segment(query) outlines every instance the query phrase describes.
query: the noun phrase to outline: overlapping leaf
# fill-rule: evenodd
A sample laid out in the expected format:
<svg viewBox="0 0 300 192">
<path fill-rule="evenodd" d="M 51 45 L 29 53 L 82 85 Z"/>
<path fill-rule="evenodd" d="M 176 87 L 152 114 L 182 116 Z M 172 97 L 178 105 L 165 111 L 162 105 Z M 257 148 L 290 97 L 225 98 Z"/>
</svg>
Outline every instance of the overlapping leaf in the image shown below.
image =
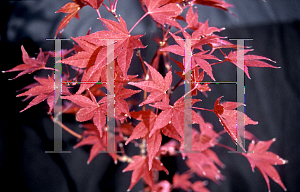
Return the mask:
<svg viewBox="0 0 300 192">
<path fill-rule="evenodd" d="M 195 46 L 199 46 L 203 44 L 207 44 L 201 39 L 200 39 L 196 41 L 191 41 L 191 50 L 190 50 L 192 54 L 191 69 L 192 69 L 197 65 L 203 69 L 214 81 L 215 79 L 212 73 L 212 68 L 207 60 L 211 59 L 212 60 L 219 60 L 218 58 L 213 55 L 209 54 L 205 54 L 209 51 L 204 51 L 193 54 L 194 45 Z M 185 42 L 182 38 L 171 33 L 172 36 L 178 44 L 179 45 L 171 45 L 168 47 L 162 49 L 159 51 L 167 51 L 181 56 L 185 56 L 185 46 L 186 48 Z M 184 72 L 187 73 L 187 71 Z"/>
<path fill-rule="evenodd" d="M 147 92 L 150 92 L 150 94 L 145 101 L 144 101 L 138 106 L 146 105 L 144 104 L 154 103 L 163 100 L 166 96 L 166 91 L 170 88 L 172 81 L 172 73 L 170 70 L 166 75 L 164 79 L 161 74 L 155 69 L 146 62 L 145 63 L 146 65 L 150 71 L 151 77 L 152 77 L 152 81 L 148 81 L 138 82 L 137 83 L 133 82 L 128 83 L 128 84 L 133 85 L 142 89 Z"/>
<path fill-rule="evenodd" d="M 27 107 L 20 111 L 21 112 L 22 112 L 33 106 L 38 104 L 47 99 L 47 103 L 49 107 L 49 109 L 48 113 L 52 113 L 51 112 L 54 107 L 56 102 L 57 102 L 58 98 L 55 101 L 54 95 L 55 97 L 55 91 L 59 91 L 61 90 L 61 94 L 64 95 L 68 95 L 72 94 L 68 91 L 68 88 L 63 85 L 61 89 L 55 85 L 55 81 L 54 81 L 53 77 L 48 76 L 48 78 L 47 79 L 43 78 L 33 78 L 40 84 L 37 84 L 33 87 L 25 92 L 21 94 L 17 95 L 17 97 L 24 96 L 31 97 L 36 96 L 28 105 Z"/>
<path fill-rule="evenodd" d="M 131 178 L 131 182 L 130 186 L 128 190 L 131 190 L 134 185 L 139 181 L 142 176 L 143 178 L 148 185 L 152 188 L 154 187 L 154 181 L 153 174 L 153 170 L 165 171 L 168 175 L 168 171 L 158 159 L 154 159 L 153 161 L 153 165 L 151 169 L 149 169 L 148 162 L 148 156 L 144 157 L 135 155 L 137 156 L 132 156 L 133 160 L 123 171 L 124 172 L 129 171 L 133 171 Z"/>
<path fill-rule="evenodd" d="M 237 117 L 239 114 L 239 117 L 243 117 L 243 125 L 239 125 L 241 126 L 250 124 L 255 125 L 259 123 L 256 121 L 251 120 L 247 115 L 239 111 L 235 110 L 234 109 L 244 104 L 240 103 L 234 102 L 225 102 L 221 104 L 220 102 L 219 102 L 222 97 L 220 97 L 216 100 L 213 111 L 218 117 L 220 121 L 224 128 L 235 143 L 237 145 L 238 145 L 245 151 L 241 138 L 242 132 L 241 133 L 237 127 L 237 125 L 241 122 L 237 122 Z"/>
<path fill-rule="evenodd" d="M 98 129 L 95 125 L 91 124 L 83 124 L 83 126 L 85 129 L 82 134 L 83 139 L 73 147 L 76 148 L 77 148 L 81 146 L 89 145 L 93 145 L 91 149 L 89 158 L 87 162 L 88 164 L 101 152 L 103 152 L 107 150 L 107 135 L 105 134 L 101 137 L 100 137 Z M 114 160 L 115 163 L 117 163 L 117 153 L 108 153 Z M 115 141 L 121 141 L 119 137 L 116 137 Z"/>
<path fill-rule="evenodd" d="M 76 120 L 80 122 L 89 121 L 87 120 L 93 119 L 94 124 L 98 129 L 100 133 L 100 137 L 102 137 L 103 127 L 105 126 L 106 122 L 106 106 L 102 105 L 107 102 L 103 99 L 98 102 L 97 102 L 95 96 L 90 93 L 92 100 L 85 96 L 79 95 L 64 96 L 62 99 L 67 99 L 78 105 L 82 107 L 76 114 Z"/>
<path fill-rule="evenodd" d="M 153 162 L 153 161 L 160 148 L 162 140 L 162 137 L 161 132 L 165 135 L 172 138 L 179 140 L 181 140 L 180 139 L 173 126 L 171 125 L 167 125 L 162 128 L 162 132 L 161 130 L 157 130 L 152 133 L 151 137 L 149 137 L 149 133 L 153 130 L 154 124 L 156 120 L 157 116 L 152 111 L 148 109 L 147 111 L 131 112 L 131 116 L 136 119 L 140 121 L 141 121 L 134 129 L 131 135 L 125 144 L 127 145 L 129 142 L 135 139 L 143 138 L 147 138 L 147 143 L 148 161 L 149 159 L 148 165 L 151 170 Z"/>
<path fill-rule="evenodd" d="M 175 21 L 175 17 L 179 15 L 182 11 L 182 9 L 178 4 L 174 3 L 168 3 L 169 0 L 144 0 L 144 2 L 147 8 L 147 13 L 151 15 L 155 21 L 156 21 L 162 25 L 164 25 L 164 23 L 174 26 L 178 28 L 181 28 L 177 21 Z"/>
</svg>

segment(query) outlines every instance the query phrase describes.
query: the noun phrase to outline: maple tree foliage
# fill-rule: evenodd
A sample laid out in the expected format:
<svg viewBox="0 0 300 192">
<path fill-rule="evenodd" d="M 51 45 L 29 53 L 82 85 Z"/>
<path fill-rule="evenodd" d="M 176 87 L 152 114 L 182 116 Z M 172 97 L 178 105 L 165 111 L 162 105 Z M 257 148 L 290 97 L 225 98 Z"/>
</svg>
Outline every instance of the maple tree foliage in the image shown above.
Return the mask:
<svg viewBox="0 0 300 192">
<path fill-rule="evenodd" d="M 84 6 L 89 6 L 95 10 L 103 30 L 91 33 L 91 28 L 86 35 L 71 38 L 75 41 L 74 48 L 62 50 L 62 59 L 56 62 L 66 65 L 67 73 L 63 72 L 62 77 L 63 83 L 61 87 L 56 86 L 52 72 L 48 77 L 37 76 L 33 77 L 37 82 L 29 85 L 20 90 L 25 91 L 16 97 L 27 96 L 23 101 L 34 98 L 22 112 L 46 100 L 49 107 L 48 113 L 52 113 L 57 101 L 54 96 L 55 91 L 61 91 L 63 102 L 61 114 L 73 114 L 84 129 L 81 135 L 75 133 L 60 122 L 51 117 L 55 123 L 59 123 L 65 130 L 77 137 L 79 141 L 74 148 L 87 145 L 91 145 L 90 155 L 88 159 L 88 164 L 103 152 L 108 152 L 115 163 L 120 162 L 129 163 L 123 172 L 132 171 L 131 182 L 127 190 L 132 190 L 139 180 L 143 179 L 145 185 L 144 191 L 170 192 L 174 189 L 188 190 L 207 192 L 206 184 L 210 181 L 220 184 L 225 178 L 220 169 L 226 167 L 213 148 L 217 146 L 235 151 L 228 146 L 221 143 L 221 134 L 228 134 L 236 145 L 240 146 L 245 152 L 236 154 L 246 157 L 254 171 L 255 166 L 260 170 L 270 191 L 269 176 L 285 190 L 287 190 L 273 165 L 281 165 L 288 162 L 272 152 L 267 151 L 275 140 L 261 141 L 248 130 L 241 131 L 237 129 L 239 115 L 243 121 L 243 125 L 255 125 L 259 123 L 251 119 L 245 114 L 236 109 L 245 104 L 231 101 L 220 102 L 222 95 L 217 99 L 212 109 L 208 109 L 192 106 L 196 103 L 201 105 L 201 100 L 197 99 L 200 92 L 208 97 L 211 90 L 209 83 L 203 81 L 206 76 L 215 81 L 213 70 L 217 70 L 217 65 L 224 64 L 228 61 L 244 71 L 247 77 L 250 78 L 248 67 L 261 67 L 278 68 L 265 61 L 276 63 L 267 57 L 247 54 L 254 49 L 245 49 L 216 34 L 226 29 L 209 26 L 208 19 L 203 23 L 199 21 L 197 5 L 211 6 L 234 14 L 228 9 L 234 6 L 222 0 L 139 0 L 145 13 L 129 30 L 126 21 L 116 13 L 118 0 L 110 1 L 108 6 L 103 0 L 73 0 L 59 9 L 56 13 L 67 13 L 56 29 L 55 37 L 61 34 L 73 17 L 79 19 L 79 12 Z M 145 61 L 143 57 L 143 50 L 147 51 L 147 46 L 142 43 L 143 34 L 135 35 L 131 34 L 135 27 L 148 15 L 162 32 L 162 36 L 153 37 L 158 47 L 151 61 Z M 22 71 L 14 79 L 26 74 L 32 73 L 38 70 L 58 71 L 46 66 L 49 56 L 54 57 L 54 51 L 40 51 L 36 58 L 31 58 L 21 45 L 22 57 L 24 63 L 4 72 Z M 161 159 L 166 156 L 181 156 L 188 169 L 183 173 L 177 173 L 168 180 L 159 180 L 157 173 L 161 171 L 169 174 Z M 217 132 L 210 122 L 206 122 L 201 115 L 200 110 L 205 110 L 217 116 L 224 130 Z M 175 99 L 174 90 L 186 83 L 190 84 L 190 91 Z M 123 145 L 129 145 L 133 144 L 140 149 L 140 153 L 131 157 L 127 155 Z M 116 20 L 102 18 L 99 9 L 102 5 Z M 141 65 L 143 69 L 143 75 L 130 75 L 130 69 Z M 179 66 L 179 71 L 175 71 L 179 78 L 179 82 L 174 82 L 172 62 Z M 187 62 L 186 58 L 187 51 L 191 53 L 191 67 L 189 72 L 185 70 Z M 186 113 L 189 114 L 192 133 L 188 134 L 186 128 Z M 249 145 L 247 154 L 242 141 L 243 136 L 248 140 L 253 140 Z M 108 121 L 112 116 L 115 123 L 114 132 L 110 132 Z M 187 139 L 191 143 L 192 151 L 185 151 L 185 146 Z M 122 153 L 107 151 L 111 142 L 115 151 L 120 149 Z M 191 181 L 196 176 L 209 181 Z M 69 69 L 76 71 L 76 76 L 70 76 Z M 179 55 L 182 60 L 174 59 L 171 54 Z M 107 111 L 110 104 L 114 105 L 114 111 Z M 218 58 L 214 52 L 220 52 L 224 58 Z M 244 65 L 239 62 L 238 54 L 242 57 Z M 134 57 L 138 57 L 140 62 L 132 62 Z M 167 142 L 163 144 L 163 137 L 170 138 Z M 108 83 L 112 78 L 114 83 L 113 87 Z M 137 99 L 140 93 L 144 94 L 142 99 Z M 108 94 L 109 90 L 113 90 L 114 94 Z M 230 48 L 232 52 L 223 51 Z M 187 40 L 191 40 L 188 48 Z M 113 65 L 113 72 L 109 72 Z M 190 74 L 189 82 L 186 78 Z M 79 84 L 79 87 L 70 87 Z"/>
<path fill-rule="evenodd" d="M 38 58 L 30 58 L 28 54 L 23 46 L 21 46 L 22 53 L 22 57 L 24 64 L 21 64 L 9 70 L 5 71 L 3 71 L 3 73 L 7 72 L 22 71 L 15 77 L 12 80 L 17 78 L 23 75 L 32 73 L 36 71 L 41 69 L 45 69 L 54 70 L 53 68 L 45 67 L 46 64 L 48 59 L 49 55 L 45 56 L 45 55 L 41 48 L 40 51 L 37 57 Z"/>
<path fill-rule="evenodd" d="M 248 160 L 251 166 L 253 172 L 255 167 L 257 167 L 262 174 L 267 184 L 268 188 L 269 192 L 270 190 L 269 177 L 270 177 L 277 183 L 286 191 L 287 190 L 283 183 L 282 182 L 278 173 L 274 167 L 271 165 L 279 165 L 286 164 L 288 161 L 281 158 L 273 152 L 267 151 L 271 145 L 275 140 L 275 138 L 268 141 L 259 141 L 255 144 L 254 140 L 249 144 L 248 149 L 249 153 L 243 154 Z"/>
</svg>

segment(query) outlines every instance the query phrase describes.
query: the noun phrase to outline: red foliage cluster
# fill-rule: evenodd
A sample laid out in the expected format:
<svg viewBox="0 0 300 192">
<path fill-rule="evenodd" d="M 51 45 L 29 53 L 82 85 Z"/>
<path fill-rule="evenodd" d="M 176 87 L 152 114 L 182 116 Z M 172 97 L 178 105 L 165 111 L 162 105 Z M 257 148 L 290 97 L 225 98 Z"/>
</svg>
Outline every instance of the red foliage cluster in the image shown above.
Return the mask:
<svg viewBox="0 0 300 192">
<path fill-rule="evenodd" d="M 245 125 L 258 123 L 236 109 L 242 103 L 232 102 L 220 102 L 221 97 L 216 100 L 213 109 L 204 109 L 191 106 L 191 119 L 193 124 L 192 141 L 192 149 L 201 153 L 187 152 L 183 150 L 185 133 L 185 102 L 193 104 L 202 100 L 181 97 L 171 106 L 170 98 L 174 90 L 183 84 L 186 74 L 191 73 L 191 95 L 197 97 L 199 92 L 206 95 L 211 89 L 208 83 L 201 83 L 205 75 L 215 81 L 212 65 L 229 62 L 244 70 L 245 74 L 250 78 L 248 67 L 266 67 L 277 68 L 264 61 L 273 61 L 265 57 L 246 54 L 253 49 L 244 49 L 244 66 L 239 66 L 237 60 L 238 46 L 229 42 L 225 38 L 215 34 L 223 30 L 198 21 L 197 9 L 193 11 L 193 5 L 197 4 L 215 7 L 229 12 L 228 8 L 233 6 L 221 0 L 139 0 L 145 13 L 129 31 L 125 20 L 116 14 L 117 0 L 111 1 L 109 6 L 105 5 L 102 0 L 72 0 L 56 12 L 68 13 L 58 26 L 55 36 L 62 32 L 73 17 L 79 18 L 79 11 L 85 6 L 90 6 L 95 9 L 103 26 L 104 30 L 71 39 L 77 43 L 72 50 L 64 50 L 63 59 L 59 62 L 70 66 L 77 71 L 76 77 L 72 77 L 68 74 L 63 74 L 63 79 L 68 82 L 91 82 L 81 84 L 75 94 L 70 93 L 67 84 L 62 84 L 63 113 L 71 113 L 76 114 L 76 120 L 80 122 L 93 121 L 88 124 L 82 124 L 86 129 L 81 136 L 81 140 L 74 148 L 86 145 L 93 145 L 88 162 L 89 164 L 100 151 L 106 150 L 106 143 L 113 135 L 117 147 L 124 151 L 123 144 L 133 143 L 142 150 L 140 154 L 130 157 L 126 155 L 126 150 L 123 154 L 109 153 L 115 162 L 125 162 L 130 163 L 123 171 L 133 171 L 129 191 L 142 177 L 147 185 L 145 191 L 167 192 L 177 188 L 196 191 L 209 191 L 205 187 L 206 181 L 197 181 L 193 183 L 189 180 L 194 173 L 201 178 L 211 180 L 217 183 L 224 178 L 218 167 L 225 167 L 211 147 L 224 146 L 218 143 L 220 135 L 227 132 L 235 144 L 243 148 L 241 137 L 242 133 L 237 131 L 237 113 L 243 116 Z M 279 165 L 287 162 L 268 150 L 274 139 L 269 141 L 260 141 L 247 130 L 244 137 L 252 142 L 248 147 L 249 153 L 239 153 L 248 159 L 252 169 L 256 167 L 260 170 L 269 188 L 269 176 L 285 190 L 286 189 L 273 165 Z M 151 62 L 144 61 L 139 51 L 147 48 L 141 41 L 142 34 L 131 36 L 131 32 L 145 16 L 150 16 L 164 35 L 154 40 L 158 43 L 158 48 Z M 17 96 L 35 97 L 22 112 L 46 99 L 51 114 L 56 102 L 53 95 L 56 89 L 53 75 L 47 78 L 35 77 L 36 83 L 26 87 L 27 91 Z M 172 156 L 181 155 L 185 157 L 185 161 L 190 170 L 180 175 L 175 174 L 172 182 L 153 179 L 158 171 L 169 173 L 159 159 L 167 155 Z M 107 131 L 107 107 L 109 98 L 104 91 L 108 86 L 107 62 L 110 54 L 113 55 L 114 75 L 114 104 L 115 112 L 114 117 L 117 125 L 115 136 Z M 30 58 L 22 46 L 23 59 L 25 63 L 4 72 L 22 71 L 14 79 L 28 73 L 43 69 L 56 70 L 45 66 L 50 54 L 53 57 L 53 52 L 40 52 L 36 58 Z M 205 122 L 198 110 L 206 110 L 216 114 L 225 130 L 217 134 L 210 123 Z M 133 52 L 137 53 L 145 74 L 140 79 L 135 75 L 128 75 L 128 68 L 138 63 L 132 63 Z M 191 71 L 185 71 L 184 65 L 185 61 L 186 47 L 184 39 L 191 39 Z M 173 80 L 172 69 L 170 63 L 171 59 L 182 70 L 175 73 L 182 79 L 173 87 Z M 99 6 L 103 6 L 116 17 L 116 21 L 102 18 L 99 11 Z M 167 72 L 165 76 L 158 72 L 160 56 L 164 58 L 164 67 Z M 139 102 L 129 97 L 140 92 L 144 91 L 144 100 Z M 170 53 L 182 56 L 183 61 L 177 61 L 170 57 Z M 107 39 L 115 40 L 113 51 L 108 48 Z M 172 139 L 162 146 L 162 134 Z M 137 103 L 141 111 L 130 111 L 131 107 Z M 218 51 L 223 54 L 223 58 L 219 58 L 213 54 Z M 221 49 L 234 49 L 229 54 L 225 54 Z M 169 45 L 169 39 L 174 39 L 177 44 Z M 183 9 L 188 9 L 186 15 L 182 15 Z M 134 125 L 132 118 L 140 122 Z M 170 33 L 171 28 L 175 28 L 176 32 Z M 142 90 L 133 90 L 134 86 Z M 199 130 L 193 127 L 198 124 Z M 224 147 L 234 151 L 231 147 Z M 71 56 L 65 57 L 72 52 Z"/>
</svg>

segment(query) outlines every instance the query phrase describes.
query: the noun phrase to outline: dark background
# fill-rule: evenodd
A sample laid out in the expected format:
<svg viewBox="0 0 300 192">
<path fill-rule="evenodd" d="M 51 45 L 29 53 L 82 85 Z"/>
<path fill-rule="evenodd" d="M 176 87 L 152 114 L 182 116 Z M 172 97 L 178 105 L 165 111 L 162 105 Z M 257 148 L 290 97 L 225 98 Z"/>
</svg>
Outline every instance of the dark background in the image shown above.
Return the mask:
<svg viewBox="0 0 300 192">
<path fill-rule="evenodd" d="M 254 41 L 247 41 L 245 45 L 250 46 L 254 49 L 253 54 L 262 55 L 276 61 L 280 69 L 260 68 L 249 68 L 251 80 L 246 78 L 246 115 L 260 123 L 256 126 L 245 127 L 262 140 L 278 139 L 269 149 L 290 162 L 285 165 L 275 166 L 279 173 L 284 184 L 290 192 L 296 192 L 300 191 L 299 179 L 300 173 L 298 162 L 300 162 L 299 136 L 300 94 L 299 76 L 300 56 L 300 3 L 296 0 L 272 0 L 265 2 L 258 0 L 253 1 L 241 0 L 227 0 L 236 6 L 230 10 L 237 15 L 237 19 L 227 12 L 212 8 L 198 5 L 199 21 L 203 22 L 209 19 L 209 26 L 227 27 L 220 35 L 230 38 L 252 38 Z M 119 163 L 116 167 L 109 156 L 105 154 L 98 155 L 89 165 L 85 165 L 89 155 L 90 147 L 82 147 L 74 150 L 73 146 L 78 142 L 74 137 L 63 131 L 63 146 L 65 151 L 72 151 L 71 154 L 45 154 L 45 151 L 53 150 L 53 123 L 43 112 L 45 103 L 33 107 L 20 114 L 19 111 L 28 105 L 28 101 L 23 103 L 20 98 L 16 98 L 16 91 L 33 82 L 32 75 L 25 75 L 13 81 L 7 79 L 14 77 L 17 73 L 0 74 L 2 84 L 1 89 L 0 156 L 0 182 L 2 189 L 9 187 L 10 191 L 76 191 L 81 192 L 106 191 L 115 191 L 124 192 L 129 186 L 131 172 L 121 173 L 127 164 Z M 1 25 L 0 37 L 1 71 L 10 69 L 22 63 L 20 48 L 23 44 L 30 56 L 35 56 L 39 48 L 47 51 L 55 49 L 53 43 L 44 39 L 53 38 L 58 25 L 65 15 L 53 13 L 70 1 L 37 0 L 33 1 L 0 1 L 0 13 Z M 267 186 L 260 172 L 256 168 L 253 174 L 248 162 L 244 157 L 234 154 L 228 154 L 225 149 L 215 148 L 221 160 L 228 166 L 220 172 L 226 176 L 226 180 L 217 185 L 210 180 L 208 187 L 211 191 L 238 192 L 254 192 L 267 191 Z M 80 12 L 80 20 L 73 19 L 66 28 L 62 37 L 67 38 L 85 35 L 89 28 L 94 32 L 103 29 L 93 8 L 85 7 Z M 145 18 L 134 30 L 134 34 L 146 34 L 142 39 L 143 44 L 149 46 L 141 52 L 145 60 L 150 61 L 156 49 L 156 45 L 150 38 L 156 30 L 155 25 L 149 18 Z M 212 108 L 215 99 L 222 95 L 224 100 L 235 101 L 235 85 L 211 85 L 213 90 L 207 98 L 199 96 L 203 101 L 201 107 Z M 137 1 L 131 1 L 120 0 L 117 12 L 124 18 L 129 28 L 144 14 Z M 235 80 L 235 67 L 231 64 L 228 63 L 213 67 L 215 78 L 220 81 Z M 170 172 L 169 178 L 161 174 L 162 179 L 170 179 L 177 169 L 182 174 L 186 169 L 180 158 L 168 158 L 162 160 Z M 80 134 L 81 130 L 75 122 L 73 116 L 63 116 L 65 124 Z M 216 118 L 211 118 L 210 114 L 203 113 L 205 120 L 213 123 L 217 131 L 223 130 Z M 271 192 L 283 191 L 280 186 L 270 179 Z M 100 11 L 103 18 L 112 18 L 102 5 Z M 229 137 L 224 136 L 221 142 L 235 147 Z M 140 181 L 131 191 L 138 191 L 143 189 Z M 132 74 L 140 73 L 142 68 L 130 68 Z M 65 41 L 62 48 L 67 48 L 71 46 L 72 41 Z M 134 147 L 129 146 L 130 155 L 136 154 Z"/>
</svg>

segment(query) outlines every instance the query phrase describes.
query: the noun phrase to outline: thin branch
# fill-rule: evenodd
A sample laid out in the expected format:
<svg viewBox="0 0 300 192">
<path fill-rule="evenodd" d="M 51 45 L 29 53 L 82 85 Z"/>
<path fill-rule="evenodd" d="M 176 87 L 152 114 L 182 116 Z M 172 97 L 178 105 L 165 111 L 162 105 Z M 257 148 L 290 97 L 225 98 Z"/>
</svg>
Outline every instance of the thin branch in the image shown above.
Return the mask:
<svg viewBox="0 0 300 192">
<path fill-rule="evenodd" d="M 61 122 L 56 119 L 54 119 L 50 114 L 50 117 L 53 122 L 58 124 L 59 125 L 65 130 L 71 134 L 79 139 L 82 139 L 82 136 L 70 129 Z"/>
<path fill-rule="evenodd" d="M 131 33 L 131 32 L 141 20 L 145 18 L 148 14 L 148 12 L 144 14 L 134 25 L 130 30 L 129 33 Z"/>
</svg>

